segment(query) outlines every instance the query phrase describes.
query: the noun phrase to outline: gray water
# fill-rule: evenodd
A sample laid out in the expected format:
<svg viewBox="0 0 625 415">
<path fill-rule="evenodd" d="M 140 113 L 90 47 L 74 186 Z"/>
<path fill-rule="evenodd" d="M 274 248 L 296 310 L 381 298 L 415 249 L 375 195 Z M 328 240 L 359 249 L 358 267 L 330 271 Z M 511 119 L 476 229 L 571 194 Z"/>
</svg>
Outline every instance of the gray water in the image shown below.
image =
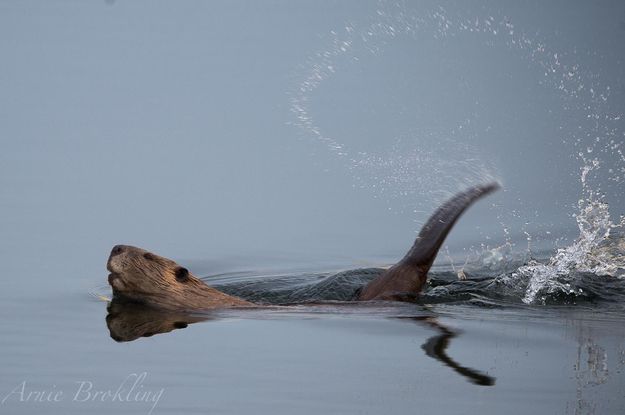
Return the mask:
<svg viewBox="0 0 625 415">
<path fill-rule="evenodd" d="M 625 173 L 625 69 L 624 60 L 625 6 L 620 2 L 450 2 L 441 7 L 433 2 L 156 2 L 118 1 L 0 2 L 0 273 L 0 374 L 0 413 L 379 413 L 422 412 L 607 414 L 625 411 L 624 253 Z M 265 302 L 323 302 L 284 308 L 190 316 L 165 315 L 108 304 L 105 262 L 112 245 L 133 244 L 174 259 L 218 287 Z M 450 234 L 423 297 L 415 303 L 366 305 L 340 302 L 372 275 L 343 271 L 386 267 L 402 257 L 430 212 L 445 198 L 468 185 L 496 179 L 505 189 L 472 207 Z M 164 324 L 165 329 L 120 333 L 118 324 L 134 318 Z"/>
</svg>

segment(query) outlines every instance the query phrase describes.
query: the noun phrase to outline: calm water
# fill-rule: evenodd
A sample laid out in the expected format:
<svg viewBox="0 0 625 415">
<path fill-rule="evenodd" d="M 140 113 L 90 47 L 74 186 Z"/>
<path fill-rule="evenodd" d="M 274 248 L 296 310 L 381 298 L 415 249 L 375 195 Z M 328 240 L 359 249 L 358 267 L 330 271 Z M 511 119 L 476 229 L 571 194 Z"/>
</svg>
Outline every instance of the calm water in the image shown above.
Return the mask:
<svg viewBox="0 0 625 415">
<path fill-rule="evenodd" d="M 478 7 L 464 2 L 404 2 L 353 0 L 320 2 L 182 1 L 66 1 L 50 2 L 0 2 L 0 352 L 0 414 L 62 413 L 201 414 L 504 413 L 625 414 L 625 149 L 625 70 L 622 40 L 625 29 L 625 2 L 484 1 Z M 268 305 L 266 309 L 179 316 L 108 303 L 105 263 L 113 244 L 134 244 L 174 259 L 222 290 Z M 470 185 L 495 179 L 505 188 L 472 207 L 451 232 L 422 297 L 414 303 L 350 303 L 357 289 L 406 252 L 421 224 L 442 199 Z"/>
<path fill-rule="evenodd" d="M 367 413 L 421 411 L 444 413 L 460 411 L 488 413 L 621 413 L 625 408 L 625 312 L 622 300 L 625 290 L 621 282 L 619 303 L 599 298 L 574 304 L 554 306 L 524 305 L 520 298 L 495 299 L 494 291 L 476 287 L 471 281 L 458 282 L 448 267 L 437 267 L 422 304 L 387 303 L 368 305 L 327 301 L 333 297 L 345 295 L 377 272 L 371 269 L 340 274 L 305 271 L 260 276 L 238 271 L 206 279 L 226 290 L 269 302 L 281 302 L 306 291 L 310 298 L 325 303 L 251 311 L 224 311 L 201 315 L 164 314 L 141 307 L 107 303 L 75 289 L 27 300 L 4 295 L 1 307 L 3 336 L 2 375 L 0 383 L 6 413 L 269 413 Z M 448 287 L 444 299 L 432 300 L 441 287 Z M 101 295 L 110 295 L 104 284 L 93 288 Z M 201 262 L 197 262 L 194 271 L 202 274 Z M 37 402 L 43 396 L 57 402 Z"/>
</svg>

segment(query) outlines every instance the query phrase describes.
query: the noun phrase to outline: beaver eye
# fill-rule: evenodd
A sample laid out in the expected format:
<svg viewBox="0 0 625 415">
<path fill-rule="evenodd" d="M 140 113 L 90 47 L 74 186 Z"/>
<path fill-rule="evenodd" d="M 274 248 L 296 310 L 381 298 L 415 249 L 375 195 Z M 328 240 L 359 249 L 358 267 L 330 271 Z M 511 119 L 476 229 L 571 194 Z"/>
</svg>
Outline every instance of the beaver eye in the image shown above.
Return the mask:
<svg viewBox="0 0 625 415">
<path fill-rule="evenodd" d="M 143 255 L 145 259 L 150 260 L 154 260 L 156 259 L 154 255 L 151 253 L 148 252 Z"/>
<path fill-rule="evenodd" d="M 180 282 L 184 282 L 188 280 L 189 278 L 189 273 L 187 269 L 182 267 L 181 267 L 176 270 L 175 275 L 176 280 Z"/>
</svg>

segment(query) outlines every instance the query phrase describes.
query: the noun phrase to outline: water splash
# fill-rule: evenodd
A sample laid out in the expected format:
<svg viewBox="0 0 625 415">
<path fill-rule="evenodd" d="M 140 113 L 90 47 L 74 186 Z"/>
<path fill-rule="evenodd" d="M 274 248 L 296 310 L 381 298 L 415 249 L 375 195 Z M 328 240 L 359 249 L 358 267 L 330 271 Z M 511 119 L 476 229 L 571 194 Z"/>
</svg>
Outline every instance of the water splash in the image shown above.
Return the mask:
<svg viewBox="0 0 625 415">
<path fill-rule="evenodd" d="M 325 35 L 326 45 L 308 58 L 294 89 L 290 93 L 290 107 L 295 125 L 334 155 L 353 177 L 355 186 L 369 189 L 373 195 L 393 199 L 395 206 L 418 206 L 426 210 L 456 190 L 478 182 L 490 181 L 499 176 L 488 150 L 476 144 L 475 136 L 484 133 L 475 129 L 479 123 L 479 110 L 475 107 L 442 129 L 428 131 L 421 126 L 412 126 L 410 131 L 397 132 L 388 137 L 376 137 L 377 142 L 388 143 L 385 150 L 376 152 L 349 141 L 346 136 L 329 132 L 312 107 L 322 86 L 350 67 L 366 68 L 368 58 L 383 60 L 385 51 L 395 44 L 414 44 L 423 39 L 435 39 L 443 48 L 453 39 L 476 39 L 487 49 L 502 46 L 530 64 L 528 68 L 539 78 L 538 83 L 559 95 L 567 123 L 560 126 L 562 143 L 583 163 L 589 154 L 611 161 L 612 166 L 592 171 L 595 188 L 623 196 L 625 176 L 625 155 L 622 145 L 625 134 L 622 127 L 625 118 L 610 108 L 612 88 L 601 83 L 599 77 L 578 65 L 578 51 L 554 51 L 537 35 L 529 35 L 515 25 L 509 16 L 493 13 L 477 13 L 473 10 L 451 12 L 440 6 L 430 7 L 403 1 L 381 1 L 370 17 L 357 22 L 351 21 Z M 578 120 L 579 124 L 569 124 L 570 119 Z"/>
<path fill-rule="evenodd" d="M 468 301 L 486 305 L 522 302 L 529 305 L 536 304 L 547 305 L 572 304 L 599 301 L 611 301 L 622 303 L 625 293 L 625 216 L 617 222 L 613 221 L 605 196 L 596 192 L 588 183 L 589 174 L 602 165 L 598 159 L 591 159 L 581 170 L 580 178 L 584 197 L 578 201 L 578 213 L 574 215 L 579 231 L 577 239 L 565 247 L 559 249 L 545 261 L 533 260 L 529 244 L 525 255 L 513 251 L 510 241 L 494 248 L 484 247 L 468 256 L 459 271 L 451 264 L 452 273 L 432 274 L 429 290 L 424 293 L 423 300 L 430 303 Z M 457 274 L 461 282 L 449 278 Z"/>
<path fill-rule="evenodd" d="M 533 261 L 521 267 L 509 277 L 514 281 L 527 281 L 527 286 L 523 300 L 527 305 L 539 302 L 544 303 L 548 295 L 563 293 L 571 295 L 584 294 L 580 284 L 584 274 L 621 278 L 625 277 L 625 218 L 621 218 L 620 223 L 614 223 L 611 218 L 609 208 L 604 195 L 598 194 L 588 182 L 589 174 L 601 166 L 599 159 L 591 159 L 582 167 L 580 177 L 584 198 L 578 201 L 578 213 L 574 215 L 579 229 L 579 235 L 576 241 L 567 247 L 558 249 L 546 264 Z"/>
<path fill-rule="evenodd" d="M 412 201 L 421 198 L 428 198 L 438 204 L 457 193 L 477 183 L 499 181 L 489 165 L 481 159 L 477 151 L 469 145 L 449 137 L 439 136 L 436 140 L 436 147 L 426 144 L 420 135 L 414 134 L 410 139 L 401 137 L 396 140 L 386 154 L 378 155 L 365 152 L 358 152 L 357 157 L 350 159 L 349 169 L 357 187 L 374 190 L 374 197 L 383 197 L 397 202 L 396 198 L 403 198 L 413 209 L 416 204 Z M 447 156 L 442 159 L 441 154 Z M 375 179 L 372 184 L 370 178 Z"/>
<path fill-rule="evenodd" d="M 321 86 L 340 72 L 356 65 L 362 65 L 366 58 L 380 58 L 389 45 L 407 39 L 417 39 L 421 36 L 431 36 L 436 39 L 456 36 L 454 31 L 481 32 L 495 23 L 493 18 L 486 23 L 467 20 L 467 24 L 450 20 L 440 8 L 422 13 L 410 9 L 406 4 L 381 1 L 369 21 L 358 23 L 350 22 L 343 28 L 331 31 L 329 35 L 329 45 L 309 57 L 304 74 L 290 95 L 291 109 L 295 119 L 294 124 L 340 160 L 354 180 L 354 186 L 370 190 L 374 196 L 393 201 L 393 206 L 401 209 L 419 207 L 429 211 L 432 204 L 438 204 L 457 191 L 479 183 L 501 180 L 492 159 L 483 157 L 484 150 L 471 143 L 478 134 L 473 128 L 476 115 L 468 113 L 458 119 L 455 125 L 429 129 L 419 125 L 408 126 L 409 131 L 397 132 L 385 137 L 377 137 L 376 141 L 389 144 L 381 151 L 374 151 L 365 147 L 358 148 L 358 143 L 348 143 L 346 138 L 331 134 L 320 124 L 311 107 Z"/>
</svg>

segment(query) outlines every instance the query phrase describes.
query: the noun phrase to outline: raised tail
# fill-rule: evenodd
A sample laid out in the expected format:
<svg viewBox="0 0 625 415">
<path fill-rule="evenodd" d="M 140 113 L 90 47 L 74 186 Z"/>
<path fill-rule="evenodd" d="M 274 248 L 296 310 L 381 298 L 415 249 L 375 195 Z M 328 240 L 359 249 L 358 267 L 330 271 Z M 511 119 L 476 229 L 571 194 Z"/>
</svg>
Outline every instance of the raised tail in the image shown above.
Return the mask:
<svg viewBox="0 0 625 415">
<path fill-rule="evenodd" d="M 414 265 L 425 266 L 429 269 L 433 262 L 437 253 L 449 232 L 458 219 L 469 206 L 478 199 L 496 190 L 500 187 L 498 183 L 489 183 L 491 184 L 476 186 L 456 195 L 447 201 L 435 211 L 422 228 L 412 247 L 400 262 L 409 263 Z"/>
<path fill-rule="evenodd" d="M 401 261 L 365 286 L 361 292 L 359 299 L 364 300 L 380 299 L 401 300 L 414 298 L 421 290 L 426 281 L 428 272 L 441 246 L 449 232 L 458 219 L 469 206 L 478 199 L 496 190 L 500 187 L 497 182 L 473 187 L 456 195 L 447 201 L 435 211 L 422 228 L 412 247 Z"/>
</svg>

